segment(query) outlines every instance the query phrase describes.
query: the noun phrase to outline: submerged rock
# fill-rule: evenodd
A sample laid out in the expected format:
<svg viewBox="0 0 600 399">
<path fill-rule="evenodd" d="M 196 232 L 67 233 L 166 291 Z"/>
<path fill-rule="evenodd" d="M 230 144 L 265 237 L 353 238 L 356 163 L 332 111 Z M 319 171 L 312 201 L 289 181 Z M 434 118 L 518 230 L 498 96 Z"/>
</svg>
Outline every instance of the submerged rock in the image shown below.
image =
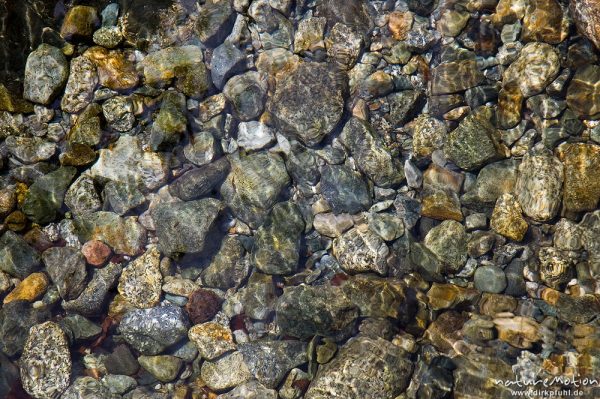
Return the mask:
<svg viewBox="0 0 600 399">
<path fill-rule="evenodd" d="M 26 100 L 41 104 L 49 104 L 53 101 L 63 88 L 67 81 L 69 74 L 69 67 L 66 59 L 60 49 L 46 44 L 41 44 L 37 49 L 29 54 L 25 68 L 25 74 L 23 96 Z"/>
<path fill-rule="evenodd" d="M 74 167 L 63 167 L 39 178 L 31 185 L 25 197 L 22 207 L 23 212 L 33 221 L 40 224 L 48 223 L 54 220 L 63 204 L 64 197 L 68 187 L 77 172 Z"/>
</svg>

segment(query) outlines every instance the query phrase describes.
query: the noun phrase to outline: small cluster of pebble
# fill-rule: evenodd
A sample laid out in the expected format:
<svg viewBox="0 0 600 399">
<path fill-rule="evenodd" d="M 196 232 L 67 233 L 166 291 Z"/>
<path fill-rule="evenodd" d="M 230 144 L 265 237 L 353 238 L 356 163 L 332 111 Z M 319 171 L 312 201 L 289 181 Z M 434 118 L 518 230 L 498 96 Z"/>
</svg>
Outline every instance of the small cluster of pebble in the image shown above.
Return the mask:
<svg viewBox="0 0 600 399">
<path fill-rule="evenodd" d="M 166 399 L 486 399 L 509 398 L 533 387 L 500 383 L 564 378 L 544 389 L 557 394 L 573 379 L 600 378 L 600 207 L 600 3 L 594 0 L 127 0 L 119 1 L 63 1 L 34 49 L 27 56 L 20 93 L 8 82 L 0 87 L 0 397 Z M 582 384 L 576 397 L 600 398 L 599 384 Z M 28 21 L 47 8 L 32 0 Z"/>
</svg>

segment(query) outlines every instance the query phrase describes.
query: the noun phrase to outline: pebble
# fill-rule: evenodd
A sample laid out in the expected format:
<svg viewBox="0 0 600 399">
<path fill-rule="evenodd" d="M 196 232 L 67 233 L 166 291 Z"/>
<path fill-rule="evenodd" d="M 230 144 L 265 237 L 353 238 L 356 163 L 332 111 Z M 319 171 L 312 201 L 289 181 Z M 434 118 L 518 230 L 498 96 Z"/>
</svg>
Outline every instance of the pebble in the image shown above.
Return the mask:
<svg viewBox="0 0 600 399">
<path fill-rule="evenodd" d="M 48 277 L 43 273 L 32 273 L 24 279 L 4 298 L 3 303 L 6 304 L 15 301 L 23 300 L 31 303 L 44 294 L 49 284 Z"/>
<path fill-rule="evenodd" d="M 494 266 L 480 266 L 475 270 L 474 279 L 475 288 L 482 292 L 496 293 L 500 293 L 504 291 L 507 285 L 506 275 L 501 268 Z"/>
<path fill-rule="evenodd" d="M 61 297 L 66 300 L 77 298 L 83 291 L 86 285 L 87 274 L 85 262 L 85 258 L 77 248 L 69 247 L 52 247 L 43 252 L 42 259 L 46 267 L 46 271 L 56 286 Z"/>
<path fill-rule="evenodd" d="M 183 363 L 182 360 L 174 356 L 166 355 L 159 355 L 157 356 L 140 356 L 138 359 L 139 364 L 159 381 L 164 382 L 174 381 L 182 367 Z"/>
<path fill-rule="evenodd" d="M 151 308 L 157 305 L 160 301 L 163 278 L 159 268 L 160 260 L 160 252 L 153 246 L 142 255 L 126 266 L 123 270 L 119 279 L 118 292 L 129 302 L 136 307 L 144 309 Z"/>
<path fill-rule="evenodd" d="M 228 352 L 236 349 L 232 334 L 230 330 L 220 324 L 211 322 L 194 325 L 188 332 L 188 336 L 191 342 L 195 344 L 202 358 L 209 360 L 212 360 Z"/>
<path fill-rule="evenodd" d="M 23 98 L 32 102 L 45 105 L 49 104 L 56 98 L 67 82 L 69 74 L 69 67 L 66 59 L 62 52 L 58 48 L 45 44 L 41 44 L 38 48 L 29 54 L 25 68 L 25 75 L 23 93 Z"/>
</svg>

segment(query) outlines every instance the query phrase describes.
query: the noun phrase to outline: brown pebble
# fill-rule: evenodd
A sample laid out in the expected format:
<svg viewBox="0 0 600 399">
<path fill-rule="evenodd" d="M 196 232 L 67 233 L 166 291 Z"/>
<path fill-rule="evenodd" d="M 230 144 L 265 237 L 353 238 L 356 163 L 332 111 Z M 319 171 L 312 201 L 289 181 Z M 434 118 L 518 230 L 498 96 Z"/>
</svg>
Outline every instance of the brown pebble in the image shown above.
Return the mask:
<svg viewBox="0 0 600 399">
<path fill-rule="evenodd" d="M 193 324 L 200 324 L 209 321 L 217 314 L 221 307 L 221 300 L 218 295 L 211 291 L 204 289 L 198 289 L 191 294 L 188 302 L 186 305 L 186 309 Z"/>
<path fill-rule="evenodd" d="M 110 256 L 112 252 L 109 246 L 101 241 L 97 240 L 92 240 L 87 242 L 82 246 L 81 251 L 85 258 L 88 263 L 94 266 L 99 266 L 103 265 Z"/>
</svg>

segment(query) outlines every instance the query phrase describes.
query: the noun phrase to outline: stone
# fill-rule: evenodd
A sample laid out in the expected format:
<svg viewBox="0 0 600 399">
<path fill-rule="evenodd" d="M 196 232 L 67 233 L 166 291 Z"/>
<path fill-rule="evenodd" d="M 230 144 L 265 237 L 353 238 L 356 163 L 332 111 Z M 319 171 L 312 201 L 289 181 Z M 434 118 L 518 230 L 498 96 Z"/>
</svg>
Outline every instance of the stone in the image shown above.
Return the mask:
<svg viewBox="0 0 600 399">
<path fill-rule="evenodd" d="M 42 399 L 52 399 L 61 394 L 70 385 L 71 361 L 67 338 L 59 325 L 53 322 L 46 322 L 33 326 L 30 330 L 20 361 L 20 373 L 23 386 L 26 392 L 34 397 Z"/>
<path fill-rule="evenodd" d="M 58 48 L 45 44 L 41 44 L 38 48 L 29 54 L 25 68 L 25 73 L 23 93 L 23 98 L 32 102 L 47 105 L 53 101 L 63 88 L 67 81 L 69 74 L 69 67 L 66 59 L 62 52 Z"/>
<path fill-rule="evenodd" d="M 447 266 L 446 271 L 453 274 L 459 271 L 463 267 L 467 260 L 467 239 L 465 229 L 463 225 L 453 220 L 446 220 L 441 223 L 430 230 L 425 237 L 424 244 L 437 258 Z"/>
<path fill-rule="evenodd" d="M 506 275 L 501 268 L 494 266 L 480 266 L 475 270 L 474 279 L 474 287 L 481 292 L 500 293 L 504 291 L 507 285 Z"/>
<path fill-rule="evenodd" d="M 169 83 L 173 78 L 182 76 L 182 72 L 203 62 L 203 55 L 200 47 L 195 45 L 186 45 L 184 46 L 178 46 L 168 47 L 152 53 L 146 56 L 141 63 L 141 67 L 143 71 L 145 83 L 152 86 L 161 87 Z"/>
<path fill-rule="evenodd" d="M 160 353 L 166 348 L 178 342 L 186 336 L 189 326 L 188 319 L 184 312 L 181 308 L 173 306 L 160 306 L 147 309 L 138 309 L 132 310 L 125 314 L 119 326 L 119 329 L 126 341 L 135 349 L 145 355 L 155 355 Z"/>
<path fill-rule="evenodd" d="M 399 40 L 406 40 L 413 23 L 413 13 L 406 11 L 395 11 L 389 14 L 388 25 L 394 39 Z"/>
<path fill-rule="evenodd" d="M 27 215 L 29 219 L 37 223 L 42 224 L 48 223 L 54 220 L 63 204 L 64 197 L 68 187 L 77 172 L 74 167 L 62 167 L 37 179 L 30 187 L 25 197 L 22 207 L 23 212 Z"/>
<path fill-rule="evenodd" d="M 146 240 L 146 231 L 138 222 L 136 217 L 132 216 L 126 217 L 122 217 L 112 212 L 99 211 L 80 216 L 75 218 L 76 233 L 82 241 L 98 240 L 102 241 L 111 247 L 116 253 L 128 255 L 135 255 L 141 252 Z"/>
<path fill-rule="evenodd" d="M 160 254 L 154 245 L 142 255 L 133 261 L 125 267 L 119 279 L 118 292 L 130 303 L 136 307 L 144 309 L 153 307 L 159 304 L 161 294 L 161 290 L 163 279 L 160 270 Z"/>
<path fill-rule="evenodd" d="M 493 204 L 504 194 L 513 192 L 516 183 L 519 161 L 512 159 L 508 159 L 488 164 L 479 171 L 474 186 L 462 196 L 461 200 L 466 203 L 473 204 L 480 203 Z"/>
<path fill-rule="evenodd" d="M 269 146 L 275 141 L 275 135 L 273 131 L 269 126 L 257 121 L 251 121 L 247 122 L 241 122 L 238 126 L 237 140 L 238 146 L 250 151 L 255 150 L 259 150 Z"/>
<path fill-rule="evenodd" d="M 575 2 L 569 3 L 569 9 L 577 27 L 578 32 L 592 41 L 596 47 L 600 47 L 600 32 L 598 29 L 598 22 L 600 18 L 598 4 L 590 0 L 583 0 Z"/>
<path fill-rule="evenodd" d="M 94 150 L 89 146 L 84 144 L 77 143 L 67 144 L 64 152 L 59 155 L 59 159 L 62 166 L 84 166 L 88 165 L 96 160 L 96 154 Z"/>
<path fill-rule="evenodd" d="M 447 138 L 447 129 L 443 122 L 426 114 L 423 114 L 418 116 L 414 123 L 413 132 L 413 154 L 417 157 L 430 157 L 435 150 L 442 148 Z"/>
<path fill-rule="evenodd" d="M 403 235 L 405 231 L 404 224 L 401 218 L 393 214 L 385 213 L 368 213 L 368 224 L 370 229 L 385 241 L 393 241 Z"/>
<path fill-rule="evenodd" d="M 415 90 L 405 90 L 398 92 L 389 94 L 386 98 L 390 108 L 389 114 L 385 116 L 392 126 L 400 126 L 411 120 L 422 107 L 424 103 L 424 96 L 422 92 Z"/>
<path fill-rule="evenodd" d="M 351 216 L 347 214 L 342 214 L 336 215 L 332 213 L 320 213 L 314 216 L 313 225 L 316 231 L 323 235 L 333 238 L 338 237 L 354 226 L 354 222 Z"/>
<path fill-rule="evenodd" d="M 541 340 L 541 335 L 539 330 L 540 326 L 534 319 L 527 317 L 517 316 L 515 317 L 498 317 L 493 320 L 497 331 L 498 331 L 498 339 L 507 342 L 513 346 L 524 349 L 530 348 L 534 342 Z"/>
<path fill-rule="evenodd" d="M 354 171 L 345 165 L 327 165 L 321 171 L 321 192 L 324 198 L 332 208 L 334 214 L 347 213 L 354 214 L 367 209 L 371 204 L 371 200 L 368 187 L 360 173 Z"/>
<path fill-rule="evenodd" d="M 597 119 L 600 115 L 600 90 L 598 83 L 600 76 L 600 67 L 593 65 L 587 65 L 578 69 L 572 79 L 568 87 L 566 99 L 568 107 L 576 113 L 580 117 Z"/>
<path fill-rule="evenodd" d="M 470 59 L 443 63 L 433 69 L 432 72 L 431 91 L 433 95 L 449 94 L 459 92 L 478 85 L 483 82 L 484 76 L 480 71 L 475 60 Z"/>
<path fill-rule="evenodd" d="M 148 151 L 143 151 L 141 142 L 138 137 L 132 136 L 122 135 L 112 148 L 101 149 L 97 161 L 90 170 L 91 176 L 95 179 L 101 179 L 112 180 L 123 183 L 127 183 L 138 186 L 142 189 L 151 191 L 156 189 L 163 185 L 168 178 L 168 168 L 165 159 L 160 155 L 154 152 Z"/>
<path fill-rule="evenodd" d="M 347 333 L 348 329 L 352 328 L 355 321 L 359 314 L 358 308 L 344 296 L 340 287 L 330 286 L 322 286 L 318 287 L 302 285 L 293 287 L 286 287 L 282 296 L 279 297 L 276 308 L 276 321 L 282 333 L 302 339 L 308 338 L 315 335 L 330 336 Z"/>
<path fill-rule="evenodd" d="M 386 188 L 399 184 L 404 177 L 398 164 L 384 145 L 382 140 L 377 137 L 375 132 L 371 126 L 364 122 L 356 118 L 351 118 L 345 125 L 340 136 L 340 140 L 344 146 L 348 148 L 355 159 L 359 168 L 378 186 Z"/>
<path fill-rule="evenodd" d="M 494 208 L 490 222 L 490 227 L 498 233 L 514 241 L 522 241 L 529 227 L 527 221 L 523 218 L 521 206 L 513 195 L 508 193 L 506 193 L 499 197 Z"/>
<path fill-rule="evenodd" d="M 557 0 L 535 0 L 527 4 L 523 21 L 523 28 L 520 39 L 527 42 L 532 41 L 541 41 L 552 44 L 556 44 L 561 42 L 568 36 L 568 24 L 563 19 L 563 10 Z"/>
<path fill-rule="evenodd" d="M 519 170 L 515 190 L 516 196 L 525 214 L 534 219 L 540 221 L 545 221 L 553 218 L 558 211 L 562 194 L 562 189 L 564 177 L 563 166 L 560 161 L 549 153 L 543 153 L 539 154 L 526 154 L 519 166 Z"/>
<path fill-rule="evenodd" d="M 566 284 L 573 278 L 573 269 L 574 263 L 566 251 L 562 251 L 552 247 L 542 247 L 539 252 L 539 262 L 540 279 L 547 286 L 554 289 L 563 289 Z"/>
<path fill-rule="evenodd" d="M 168 91 L 163 94 L 160 110 L 155 115 L 155 119 L 151 129 L 150 144 L 153 150 L 157 150 L 171 144 L 177 144 L 187 131 L 187 119 L 184 113 L 185 103 L 185 96 L 174 91 Z M 197 140 L 203 143 L 203 140 Z"/>
<path fill-rule="evenodd" d="M 22 162 L 29 164 L 31 164 L 50 159 L 56 153 L 56 145 L 41 138 L 35 137 L 22 137 L 10 136 L 6 138 L 5 142 L 7 150 L 15 157 Z"/>
<path fill-rule="evenodd" d="M 230 31 L 235 18 L 235 13 L 232 7 L 231 1 L 227 0 L 209 0 L 200 7 L 197 23 L 198 36 L 203 43 L 209 46 L 222 42 L 226 38 Z"/>
<path fill-rule="evenodd" d="M 31 327 L 49 319 L 51 315 L 48 309 L 39 309 L 33 308 L 27 301 L 13 301 L 3 305 L 0 311 L 0 332 L 3 336 L 0 340 L 0 350 L 8 356 L 13 356 L 20 353 L 23 349 Z"/>
<path fill-rule="evenodd" d="M 71 8 L 67 11 L 62 24 L 60 32 L 61 36 L 68 41 L 74 41 L 84 39 L 91 37 L 95 29 L 99 27 L 100 21 L 97 11 L 94 7 L 77 5 Z"/>
<path fill-rule="evenodd" d="M 102 328 L 85 317 L 75 314 L 65 317 L 58 323 L 68 336 L 71 343 L 93 339 L 99 336 L 102 332 Z"/>
<path fill-rule="evenodd" d="M 130 99 L 124 96 L 116 96 L 104 102 L 102 106 L 102 111 L 105 119 L 111 128 L 120 132 L 125 132 L 132 129 L 135 123 L 135 117 L 133 114 L 133 105 Z"/>
<path fill-rule="evenodd" d="M 291 133 L 308 146 L 313 146 L 322 141 L 325 136 L 331 132 L 341 119 L 344 104 L 341 83 L 344 77 L 339 75 L 329 65 L 321 63 L 300 63 L 296 69 L 283 77 L 277 82 L 276 89 L 268 105 L 268 109 L 273 115 L 281 131 Z"/>
<path fill-rule="evenodd" d="M 522 106 L 524 98 L 520 88 L 516 82 L 507 84 L 500 90 L 498 98 L 498 105 L 497 118 L 498 126 L 503 129 L 511 129 L 518 125 L 521 120 Z"/>
<path fill-rule="evenodd" d="M 25 240 L 20 236 L 11 231 L 6 231 L 0 238 L 0 270 L 14 277 L 23 279 L 39 268 L 40 264 L 40 258 L 36 250 L 29 246 Z"/>
<path fill-rule="evenodd" d="M 243 355 L 239 352 L 233 352 L 213 361 L 206 361 L 202 364 L 200 376 L 210 389 L 220 391 L 228 389 L 244 383 L 252 379 L 252 375 L 244 361 Z"/>
<path fill-rule="evenodd" d="M 133 375 L 138 371 L 139 367 L 137 360 L 125 344 L 120 344 L 115 347 L 113 351 L 105 356 L 104 365 L 109 373 L 116 375 Z"/>
<path fill-rule="evenodd" d="M 460 201 L 456 193 L 448 190 L 427 187 L 424 191 L 421 203 L 421 215 L 438 220 L 444 220 L 451 219 L 461 222 L 463 218 Z"/>
<path fill-rule="evenodd" d="M 482 107 L 467 116 L 456 129 L 451 132 L 444 147 L 444 152 L 449 159 L 462 169 L 467 170 L 473 170 L 478 168 L 505 155 L 501 149 L 496 130 L 491 122 L 492 113 L 492 109 L 488 107 Z"/>
<path fill-rule="evenodd" d="M 67 311 L 81 314 L 87 316 L 95 316 L 101 313 L 107 296 L 109 292 L 115 285 L 122 270 L 120 265 L 113 263 L 109 263 L 108 265 L 100 269 L 94 271 L 91 279 L 80 295 L 76 298 L 72 300 L 62 302 L 62 307 Z"/>
<path fill-rule="evenodd" d="M 110 181 L 104 186 L 103 195 L 105 200 L 105 204 L 110 204 L 110 206 L 113 211 L 121 216 L 138 207 L 145 203 L 146 199 L 141 191 L 135 186 L 128 184 L 123 184 L 112 181 Z"/>
<path fill-rule="evenodd" d="M 225 156 L 202 167 L 189 170 L 180 176 L 173 182 L 169 186 L 169 192 L 173 195 L 185 201 L 190 201 L 205 196 L 218 188 L 229 172 L 230 166 L 229 162 Z"/>
<path fill-rule="evenodd" d="M 267 388 L 259 382 L 253 380 L 240 385 L 228 392 L 224 394 L 217 396 L 217 399 L 277 399 L 277 391 L 273 389 L 269 389 Z"/>
<path fill-rule="evenodd" d="M 558 155 L 564 166 L 563 208 L 572 212 L 590 211 L 596 209 L 600 196 L 600 182 L 595 174 L 600 166 L 600 146 L 591 144 L 577 143 L 572 143 L 559 147 Z"/>
<path fill-rule="evenodd" d="M 236 217 L 247 223 L 253 228 L 257 228 L 264 220 L 268 209 L 272 207 L 283 190 L 288 186 L 290 179 L 283 160 L 279 155 L 268 152 L 258 152 L 247 155 L 233 156 L 229 158 L 231 170 L 220 190 L 225 202 L 231 209 Z"/>
<path fill-rule="evenodd" d="M 374 339 L 360 336 L 351 340 L 340 348 L 338 355 L 330 362 L 320 368 L 315 378 L 311 383 L 305 396 L 308 399 L 317 399 L 329 396 L 336 397 L 351 397 L 355 396 L 367 399 L 392 399 L 405 390 L 408 385 L 413 366 L 411 362 L 405 358 L 402 350 L 389 342 L 381 338 Z"/>
<path fill-rule="evenodd" d="M 137 86 L 139 81 L 139 76 L 133 64 L 123 53 L 118 50 L 111 50 L 98 46 L 94 46 L 85 51 L 83 55 L 91 60 L 97 67 L 98 78 L 101 85 L 112 90 L 123 91 L 129 90 Z"/>
<path fill-rule="evenodd" d="M 108 49 L 112 49 L 116 47 L 120 44 L 123 39 L 123 36 L 120 29 L 115 26 L 103 26 L 94 32 L 93 37 L 93 42 L 98 45 L 104 47 Z"/>
<path fill-rule="evenodd" d="M 199 131 L 201 132 L 194 133 L 188 144 L 184 148 L 184 155 L 186 159 L 198 166 L 202 166 L 211 163 L 218 153 L 217 143 L 213 134 L 209 131 Z M 169 140 L 169 141 L 176 142 L 183 131 L 175 134 L 171 134 L 171 137 L 176 137 Z M 183 117 L 183 113 L 179 115 Z M 186 125 L 182 124 L 183 128 Z"/>
<path fill-rule="evenodd" d="M 368 229 L 362 229 L 359 227 L 355 227 L 334 240 L 333 247 L 333 253 L 340 263 L 341 267 L 349 273 L 374 272 L 384 276 L 387 272 L 387 258 L 389 254 L 389 249 L 380 237 Z"/>
<path fill-rule="evenodd" d="M 305 224 L 299 209 L 296 205 L 291 202 L 282 202 L 273 206 L 270 213 L 263 224 L 256 232 L 254 247 L 252 254 L 253 263 L 260 272 L 269 274 L 282 275 L 292 274 L 296 269 L 298 265 L 300 253 L 301 235 L 305 228 Z"/>
<path fill-rule="evenodd" d="M 76 121 L 67 134 L 67 140 L 69 144 L 81 144 L 92 147 L 99 145 L 102 139 L 103 133 L 101 126 L 99 115 L 101 111 L 101 107 L 97 103 L 93 103 L 86 107 L 78 117 Z"/>
<path fill-rule="evenodd" d="M 74 215 L 80 215 L 99 211 L 102 207 L 102 202 L 95 188 L 93 179 L 86 174 L 82 174 L 70 186 L 65 195 L 64 203 Z"/>
<path fill-rule="evenodd" d="M 222 90 L 229 78 L 238 73 L 243 72 L 246 68 L 246 59 L 245 54 L 232 43 L 228 41 L 225 41 L 216 48 L 214 49 L 211 64 L 211 76 L 213 84 L 219 89 Z"/>
<path fill-rule="evenodd" d="M 220 324 L 211 322 L 194 325 L 188 332 L 188 336 L 191 342 L 195 344 L 199 353 L 204 359 L 211 360 L 215 359 L 228 352 L 236 349 L 236 345 L 233 340 L 233 335 L 229 329 Z"/>
<path fill-rule="evenodd" d="M 70 113 L 78 113 L 91 103 L 93 99 L 94 90 L 98 83 L 98 77 L 95 66 L 88 58 L 81 56 L 72 59 L 70 65 L 70 71 L 63 96 L 61 100 L 61 109 Z"/>
<path fill-rule="evenodd" d="M 247 121 L 255 119 L 259 117 L 263 111 L 266 99 L 267 89 L 267 81 L 258 72 L 250 71 L 241 75 L 237 75 L 228 80 L 223 89 L 224 94 L 231 104 L 235 115 L 242 121 Z"/>
<path fill-rule="evenodd" d="M 326 19 L 322 17 L 308 17 L 299 21 L 294 40 L 294 52 L 300 54 L 304 52 L 313 52 L 317 50 L 321 50 L 325 48 L 325 44 L 323 38 L 326 23 Z"/>
<path fill-rule="evenodd" d="M 519 87 L 523 96 L 528 97 L 541 93 L 557 76 L 560 68 L 558 55 L 555 49 L 551 45 L 544 43 L 535 42 L 526 44 L 521 51 L 519 56 L 505 71 L 503 77 L 503 82 L 504 86 L 514 81 Z"/>
<path fill-rule="evenodd" d="M 347 298 L 359 308 L 361 317 L 380 318 L 384 319 L 387 318 L 395 319 L 406 318 L 402 313 L 405 306 L 405 296 L 403 286 L 396 280 L 389 280 L 369 275 L 357 275 L 347 280 L 346 280 L 342 286 L 343 291 Z"/>
<path fill-rule="evenodd" d="M 48 287 L 49 283 L 48 277 L 43 273 L 32 273 L 24 279 L 3 299 L 3 304 L 11 303 L 9 302 L 24 300 L 22 301 L 32 302 L 45 293 Z"/>
<path fill-rule="evenodd" d="M 200 288 L 193 292 L 190 296 L 185 308 L 193 324 L 200 324 L 209 321 L 214 318 L 221 308 L 222 300 L 215 292 L 202 288 Z"/>
<path fill-rule="evenodd" d="M 43 252 L 42 259 L 46 267 L 46 271 L 56 286 L 61 297 L 66 300 L 77 298 L 85 288 L 87 275 L 85 262 L 85 258 L 78 249 L 71 247 L 52 247 Z"/>
<path fill-rule="evenodd" d="M 152 212 L 152 217 L 156 226 L 156 232 L 159 242 L 159 249 L 166 254 L 183 253 L 191 253 L 200 252 L 205 246 L 205 239 L 212 228 L 223 207 L 222 203 L 216 199 L 208 198 L 188 202 L 166 203 L 160 203 Z"/>
<path fill-rule="evenodd" d="M 451 308 L 461 305 L 466 305 L 474 302 L 479 298 L 479 293 L 477 290 L 470 288 L 465 288 L 452 284 L 443 284 L 433 283 L 427 294 L 429 305 L 433 310 L 439 310 Z"/>
<path fill-rule="evenodd" d="M 363 39 L 361 35 L 348 26 L 337 22 L 330 31 L 328 36 L 325 41 L 328 56 L 343 69 L 348 70 L 354 66 L 363 46 Z"/>
<path fill-rule="evenodd" d="M 177 376 L 183 365 L 183 361 L 177 357 L 168 355 L 160 355 L 156 356 L 141 356 L 137 359 L 141 366 L 151 374 L 158 380 L 162 382 L 168 382 L 174 380 Z"/>
<path fill-rule="evenodd" d="M 238 351 L 242 354 L 244 361 L 250 372 L 259 382 L 268 388 L 276 388 L 291 369 L 307 362 L 307 344 L 302 342 L 289 341 L 260 341 L 244 343 L 238 346 Z"/>
<path fill-rule="evenodd" d="M 109 399 L 117 399 L 119 396 L 112 394 L 109 388 L 97 380 L 91 377 L 79 377 L 73 382 L 60 398 L 63 399 L 77 399 L 85 397 L 85 398 L 96 399 L 104 398 Z"/>
<path fill-rule="evenodd" d="M 203 271 L 201 276 L 203 283 L 209 287 L 217 288 L 225 291 L 230 288 L 237 288 L 248 275 L 250 270 L 250 264 L 244 256 L 245 250 L 240 240 L 234 236 L 226 236 L 222 242 L 220 247 L 210 263 Z"/>
</svg>

